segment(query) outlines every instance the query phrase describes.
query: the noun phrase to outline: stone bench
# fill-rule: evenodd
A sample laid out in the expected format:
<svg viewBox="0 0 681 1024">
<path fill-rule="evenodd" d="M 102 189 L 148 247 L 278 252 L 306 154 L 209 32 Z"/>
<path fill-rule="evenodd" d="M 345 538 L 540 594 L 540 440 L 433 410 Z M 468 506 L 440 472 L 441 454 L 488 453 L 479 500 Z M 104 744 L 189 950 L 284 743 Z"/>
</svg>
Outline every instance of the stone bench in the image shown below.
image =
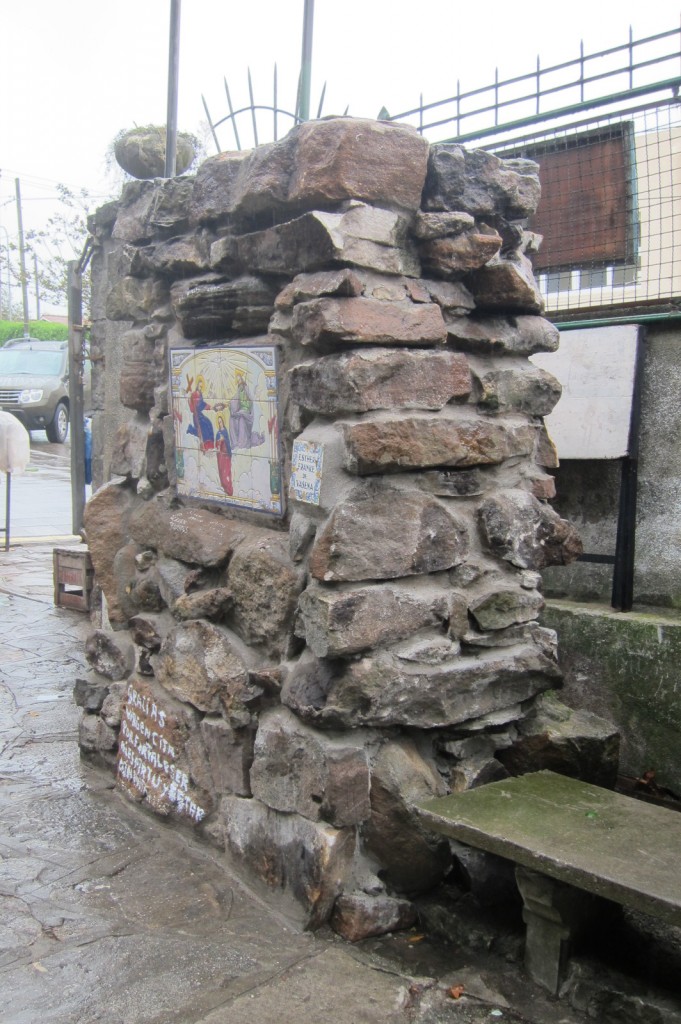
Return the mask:
<svg viewBox="0 0 681 1024">
<path fill-rule="evenodd" d="M 515 862 L 516 877 L 524 905 L 523 916 L 526 926 L 525 963 L 531 978 L 555 995 L 563 979 L 572 940 L 598 910 L 598 896 L 676 925 L 681 925 L 681 874 L 678 861 L 681 848 L 681 814 L 552 772 L 544 771 L 508 779 L 424 803 L 418 808 L 421 819 L 432 831 Z"/>
</svg>

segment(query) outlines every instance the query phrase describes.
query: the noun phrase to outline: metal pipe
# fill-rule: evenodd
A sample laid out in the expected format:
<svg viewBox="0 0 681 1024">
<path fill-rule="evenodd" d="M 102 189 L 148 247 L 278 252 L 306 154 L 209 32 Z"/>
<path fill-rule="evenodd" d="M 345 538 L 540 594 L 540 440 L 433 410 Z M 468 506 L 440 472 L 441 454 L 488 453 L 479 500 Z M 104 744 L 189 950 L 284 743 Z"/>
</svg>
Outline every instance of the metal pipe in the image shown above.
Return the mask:
<svg viewBox="0 0 681 1024">
<path fill-rule="evenodd" d="M 668 313 L 629 315 L 618 317 L 606 317 L 598 319 L 578 320 L 564 322 L 552 321 L 555 327 L 562 331 L 621 325 L 634 325 L 650 323 L 673 322 L 681 321 L 681 312 L 677 313 Z"/>
<path fill-rule="evenodd" d="M 25 338 L 29 338 L 29 324 L 28 301 L 27 278 L 25 260 L 25 251 L 21 199 L 20 179 L 16 177 L 15 181 L 18 227 L 20 262 L 20 271 L 22 292 L 23 310 L 23 334 Z"/>
<path fill-rule="evenodd" d="M 525 118 L 507 122 L 502 126 L 505 131 L 541 122 L 549 122 L 585 110 L 593 109 L 625 101 L 633 100 L 637 97 L 677 88 L 681 85 L 681 77 L 658 82 L 650 86 L 643 86 L 597 99 L 575 104 Z M 493 127 L 455 136 L 441 141 L 451 143 L 460 143 L 470 140 L 481 139 L 498 133 L 499 127 Z M 423 127 L 427 130 L 449 122 L 453 118 L 448 118 L 440 121 L 427 124 Z M 464 116 L 469 117 L 478 112 L 472 112 Z"/>
<path fill-rule="evenodd" d="M 10 547 L 10 521 L 11 499 L 11 472 L 8 471 L 6 475 L 6 498 L 5 521 L 5 551 L 8 551 Z"/>
<path fill-rule="evenodd" d="M 37 255 L 34 252 L 34 278 L 35 292 L 36 314 L 36 320 L 40 321 L 40 285 L 38 271 Z"/>
<path fill-rule="evenodd" d="M 83 515 L 85 503 L 85 448 L 84 425 L 83 378 L 82 278 L 77 261 L 70 261 L 68 265 L 68 321 L 69 339 L 68 357 L 70 410 L 72 529 L 74 534 L 80 534 L 83 527 Z"/>
<path fill-rule="evenodd" d="M 311 75 L 314 10 L 314 0 L 304 0 L 303 31 L 300 84 L 300 95 L 298 112 L 300 121 L 309 121 L 310 109 Z"/>
<path fill-rule="evenodd" d="M 4 232 L 5 238 L 5 249 L 7 269 L 7 319 L 12 321 L 12 298 L 11 279 L 10 256 L 9 234 L 4 225 L 0 225 L 0 230 Z M 1 290 L 1 269 L 0 271 L 0 292 Z M 1 302 L 0 304 L 0 317 L 2 311 Z"/>
<path fill-rule="evenodd" d="M 168 82 L 166 134 L 165 169 L 165 178 L 175 177 L 176 171 L 177 149 L 177 115 L 179 84 L 179 57 L 181 0 L 171 0 Z"/>
</svg>

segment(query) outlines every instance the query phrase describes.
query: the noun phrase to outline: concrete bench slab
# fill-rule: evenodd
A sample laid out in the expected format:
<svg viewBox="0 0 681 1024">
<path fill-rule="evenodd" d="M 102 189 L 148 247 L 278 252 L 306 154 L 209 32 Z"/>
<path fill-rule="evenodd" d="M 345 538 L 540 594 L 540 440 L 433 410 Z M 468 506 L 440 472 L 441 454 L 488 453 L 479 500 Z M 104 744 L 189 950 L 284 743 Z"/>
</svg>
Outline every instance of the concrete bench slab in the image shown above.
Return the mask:
<svg viewBox="0 0 681 1024">
<path fill-rule="evenodd" d="M 418 807 L 420 817 L 433 831 L 514 861 L 524 907 L 524 918 L 527 925 L 526 964 L 532 976 L 551 991 L 558 990 L 572 938 L 588 910 L 588 901 L 582 900 L 574 888 L 649 914 L 674 925 L 681 925 L 681 875 L 677 866 L 681 845 L 681 814 L 564 776 L 546 771 L 520 776 L 428 802 Z"/>
</svg>

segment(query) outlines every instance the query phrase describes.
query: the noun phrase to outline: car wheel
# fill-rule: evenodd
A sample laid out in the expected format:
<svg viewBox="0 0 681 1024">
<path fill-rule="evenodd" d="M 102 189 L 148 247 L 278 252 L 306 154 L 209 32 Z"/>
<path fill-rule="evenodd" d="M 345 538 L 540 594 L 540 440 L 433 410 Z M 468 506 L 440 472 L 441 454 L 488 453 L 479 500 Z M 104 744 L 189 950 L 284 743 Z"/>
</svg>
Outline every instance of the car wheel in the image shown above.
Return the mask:
<svg viewBox="0 0 681 1024">
<path fill-rule="evenodd" d="M 62 402 L 58 402 L 52 422 L 46 426 L 46 432 L 48 440 L 53 443 L 64 443 L 68 434 L 69 418 L 69 412 L 68 407 Z"/>
</svg>

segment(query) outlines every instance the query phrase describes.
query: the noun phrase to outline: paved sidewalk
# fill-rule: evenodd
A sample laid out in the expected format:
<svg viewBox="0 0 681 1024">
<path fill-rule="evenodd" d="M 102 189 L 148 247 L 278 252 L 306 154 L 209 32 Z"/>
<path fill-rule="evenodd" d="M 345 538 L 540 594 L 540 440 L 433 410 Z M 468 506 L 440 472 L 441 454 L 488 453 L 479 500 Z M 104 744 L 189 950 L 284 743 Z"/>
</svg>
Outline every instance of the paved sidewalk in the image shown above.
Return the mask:
<svg viewBox="0 0 681 1024">
<path fill-rule="evenodd" d="M 80 762 L 76 740 L 79 711 L 72 703 L 72 686 L 84 665 L 83 642 L 89 626 L 86 614 L 53 607 L 51 545 L 32 546 L 0 551 L 0 1021 L 4 1024 L 271 1024 L 371 1024 L 421 1022 L 575 1024 L 579 1019 L 567 1008 L 543 998 L 516 967 L 443 947 L 409 933 L 350 946 L 327 930 L 313 935 L 301 932 L 280 899 L 240 877 L 223 855 L 132 805 L 113 787 L 112 778 Z M 465 985 L 465 995 L 454 1002 L 445 989 L 453 984 Z"/>
</svg>

